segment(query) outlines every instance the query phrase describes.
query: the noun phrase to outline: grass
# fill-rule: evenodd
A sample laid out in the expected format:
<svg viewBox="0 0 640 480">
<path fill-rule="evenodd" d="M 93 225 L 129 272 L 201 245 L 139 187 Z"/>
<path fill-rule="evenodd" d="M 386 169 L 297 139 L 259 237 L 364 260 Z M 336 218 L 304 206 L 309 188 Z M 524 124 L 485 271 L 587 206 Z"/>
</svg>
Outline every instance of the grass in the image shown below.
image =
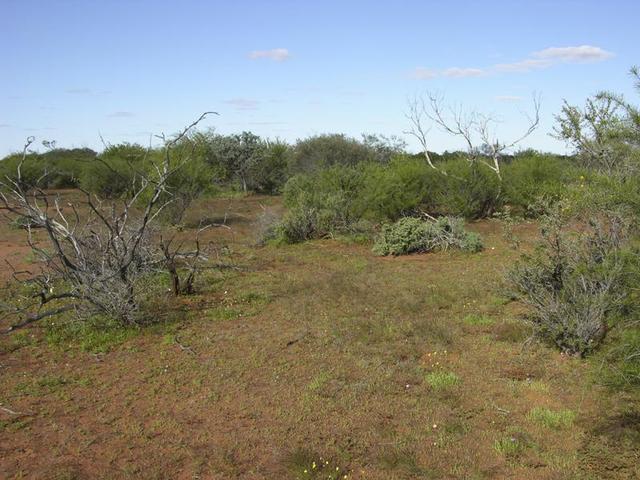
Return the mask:
<svg viewBox="0 0 640 480">
<path fill-rule="evenodd" d="M 463 322 L 467 325 L 476 326 L 484 326 L 491 325 L 495 322 L 492 318 L 485 315 L 477 314 L 469 314 L 463 318 Z"/>
<path fill-rule="evenodd" d="M 451 372 L 436 371 L 428 373 L 425 377 L 426 382 L 433 390 L 438 391 L 447 390 L 459 384 L 461 379 L 455 374 Z"/>
<path fill-rule="evenodd" d="M 527 418 L 531 421 L 539 425 L 552 429 L 565 429 L 570 427 L 573 425 L 576 415 L 572 410 L 566 409 L 554 411 L 544 407 L 535 407 L 528 413 Z"/>
<path fill-rule="evenodd" d="M 509 435 L 498 439 L 494 442 L 493 447 L 496 452 L 503 456 L 511 459 L 517 457 L 523 453 L 527 446 L 525 442 L 516 436 L 514 435 Z"/>
</svg>

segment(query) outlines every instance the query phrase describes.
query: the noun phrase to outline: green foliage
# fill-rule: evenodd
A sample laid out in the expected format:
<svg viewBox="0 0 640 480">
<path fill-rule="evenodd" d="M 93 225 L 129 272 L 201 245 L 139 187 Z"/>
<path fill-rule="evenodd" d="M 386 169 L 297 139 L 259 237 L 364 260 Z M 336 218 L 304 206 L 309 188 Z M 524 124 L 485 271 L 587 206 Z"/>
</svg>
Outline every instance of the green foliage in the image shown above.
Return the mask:
<svg viewBox="0 0 640 480">
<path fill-rule="evenodd" d="M 288 243 L 293 243 L 312 238 L 317 238 L 340 232 L 350 232 L 353 226 L 363 217 L 357 201 L 358 193 L 362 184 L 362 170 L 340 166 L 335 166 L 308 174 L 295 176 L 286 183 L 284 190 L 284 201 L 289 210 L 278 229 L 283 240 Z"/>
<path fill-rule="evenodd" d="M 47 322 L 46 327 L 46 339 L 49 344 L 65 349 L 79 348 L 83 351 L 94 353 L 106 353 L 116 346 L 137 335 L 139 331 L 137 327 L 123 326 L 120 322 L 101 316 L 97 316 L 84 321 L 63 317 Z"/>
<path fill-rule="evenodd" d="M 476 234 L 465 230 L 464 223 L 461 219 L 446 217 L 442 217 L 434 221 L 426 221 L 416 218 L 406 217 L 393 224 L 383 226 L 382 231 L 373 248 L 374 253 L 381 255 L 399 255 L 420 252 L 428 252 L 455 248 L 471 252 L 479 252 L 482 248 L 480 237 Z"/>
<path fill-rule="evenodd" d="M 293 154 L 291 168 L 294 173 L 309 172 L 334 166 L 354 166 L 360 163 L 370 161 L 385 157 L 375 145 L 364 143 L 343 134 L 324 134 L 297 141 Z"/>
<path fill-rule="evenodd" d="M 516 458 L 524 452 L 529 445 L 529 443 L 524 436 L 517 434 L 513 434 L 500 438 L 495 441 L 493 446 L 495 451 L 507 458 L 512 459 Z"/>
<path fill-rule="evenodd" d="M 463 217 L 469 219 L 485 218 L 492 215 L 501 205 L 501 183 L 497 176 L 487 167 L 476 162 L 471 164 L 466 160 L 460 159 L 444 162 L 439 167 L 448 174 L 439 183 L 439 188 L 435 197 L 436 209 L 437 214 Z"/>
<path fill-rule="evenodd" d="M 261 193 L 272 194 L 280 193 L 288 178 L 288 170 L 292 152 L 291 148 L 286 142 L 275 140 L 277 141 L 267 143 L 261 161 L 255 163 L 250 170 L 251 185 L 254 190 Z"/>
<path fill-rule="evenodd" d="M 137 185 L 136 179 L 139 179 L 139 174 L 144 172 L 147 166 L 147 149 L 137 144 L 122 143 L 108 147 L 95 159 L 88 164 L 81 173 L 80 182 L 81 188 L 105 198 L 118 198 L 132 193 Z"/>
<path fill-rule="evenodd" d="M 551 429 L 561 429 L 571 427 L 577 415 L 571 410 L 566 409 L 554 411 L 543 407 L 535 407 L 528 413 L 527 418 L 531 421 Z"/>
<path fill-rule="evenodd" d="M 436 391 L 446 390 L 452 388 L 460 383 L 460 378 L 455 374 L 451 372 L 435 371 L 427 374 L 425 378 L 426 381 L 431 388 Z"/>
<path fill-rule="evenodd" d="M 80 175 L 85 166 L 95 159 L 96 153 L 89 149 L 54 149 L 41 153 L 28 153 L 21 169 L 23 188 L 73 188 L 78 186 Z M 11 154 L 0 161 L 0 178 L 15 180 L 18 165 L 22 159 L 22 154 Z"/>
<path fill-rule="evenodd" d="M 627 303 L 630 286 L 626 284 L 626 271 L 631 260 L 636 255 L 626 255 L 623 248 L 627 233 L 627 226 L 623 217 L 611 212 L 602 212 L 599 217 L 592 217 L 582 232 L 572 232 L 567 226 L 569 219 L 563 216 L 563 209 L 561 204 L 551 213 L 543 217 L 542 235 L 544 239 L 533 254 L 527 255 L 509 272 L 508 277 L 517 295 L 532 308 L 531 318 L 538 334 L 565 352 L 572 354 L 586 355 L 598 347 L 617 318 L 632 306 Z"/>
<path fill-rule="evenodd" d="M 619 331 L 614 332 L 600 359 L 605 367 L 598 370 L 601 382 L 616 389 L 637 389 L 640 385 L 640 329 L 636 323 L 624 327 Z"/>
<path fill-rule="evenodd" d="M 554 202 L 560 200 L 566 192 L 568 184 L 580 182 L 580 173 L 565 160 L 551 155 L 532 154 L 525 156 L 519 156 L 512 162 L 503 167 L 503 180 L 504 202 L 513 208 L 516 213 L 526 216 L 537 216 L 540 212 L 535 208 L 540 199 Z"/>
<path fill-rule="evenodd" d="M 398 157 L 385 166 L 377 164 L 370 164 L 366 166 L 359 202 L 364 215 L 373 220 L 389 220 L 393 221 L 422 209 L 428 211 L 433 211 L 435 206 L 435 194 L 438 190 L 443 176 L 428 166 L 423 159 L 417 159 L 409 157 Z"/>
</svg>

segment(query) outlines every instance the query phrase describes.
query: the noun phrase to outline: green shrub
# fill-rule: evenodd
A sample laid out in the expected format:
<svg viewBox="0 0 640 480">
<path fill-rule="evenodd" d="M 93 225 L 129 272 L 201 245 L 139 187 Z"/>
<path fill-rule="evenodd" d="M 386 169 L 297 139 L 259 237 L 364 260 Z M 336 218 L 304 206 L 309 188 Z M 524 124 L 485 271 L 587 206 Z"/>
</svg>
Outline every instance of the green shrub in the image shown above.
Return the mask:
<svg viewBox="0 0 640 480">
<path fill-rule="evenodd" d="M 542 198 L 548 201 L 557 201 L 565 195 L 568 183 L 576 183 L 580 181 L 580 173 L 565 160 L 551 155 L 532 154 L 527 156 L 519 156 L 512 162 L 503 167 L 503 177 L 504 202 L 512 207 L 517 213 L 527 216 L 535 216 L 540 213 L 535 208 L 536 203 Z"/>
<path fill-rule="evenodd" d="M 288 177 L 288 169 L 292 152 L 291 148 L 287 143 L 280 141 L 267 143 L 261 161 L 255 163 L 250 170 L 251 185 L 254 191 L 261 193 L 272 194 L 276 194 L 281 191 Z"/>
<path fill-rule="evenodd" d="M 372 164 L 365 167 L 364 181 L 360 201 L 361 209 L 367 217 L 373 220 L 386 220 L 394 221 L 402 217 L 413 214 L 420 210 L 433 212 L 435 208 L 436 195 L 440 184 L 443 180 L 443 175 L 429 167 L 424 160 L 407 157 L 398 157 L 387 165 L 380 165 Z"/>
<path fill-rule="evenodd" d="M 81 174 L 80 182 L 81 188 L 105 198 L 117 198 L 131 193 L 135 188 L 134 183 L 140 172 L 144 172 L 147 166 L 145 162 L 147 158 L 147 149 L 137 144 L 124 143 L 107 147 L 99 156 L 88 164 Z"/>
<path fill-rule="evenodd" d="M 439 166 L 448 174 L 443 178 L 439 178 L 438 183 L 439 187 L 432 202 L 436 204 L 434 214 L 447 215 L 462 217 L 469 219 L 476 219 L 488 217 L 501 207 L 502 203 L 501 194 L 501 183 L 497 176 L 487 167 L 476 162 L 472 164 L 464 159 L 446 161 Z"/>
<path fill-rule="evenodd" d="M 482 248 L 482 244 L 479 236 L 475 233 L 466 231 L 462 219 L 443 217 L 433 221 L 426 221 L 411 217 L 404 217 L 394 224 L 383 226 L 382 231 L 374 244 L 373 251 L 379 255 L 399 255 L 420 252 L 429 252 L 454 248 L 472 252 L 479 252 Z"/>
<path fill-rule="evenodd" d="M 640 329 L 637 324 L 622 329 L 611 336 L 611 340 L 605 349 L 601 364 L 605 366 L 604 371 L 598 370 L 598 373 L 603 376 L 599 379 L 606 385 L 619 389 L 631 389 L 640 387 Z"/>
<path fill-rule="evenodd" d="M 31 153 L 27 155 L 21 169 L 22 187 L 27 189 L 35 187 L 44 188 L 74 188 L 78 186 L 80 176 L 88 164 L 95 159 L 96 153 L 89 149 L 53 149 L 42 153 Z M 17 167 L 22 159 L 22 154 L 11 154 L 0 161 L 0 178 L 16 180 Z"/>
<path fill-rule="evenodd" d="M 534 253 L 523 257 L 510 272 L 508 276 L 517 296 L 532 308 L 531 319 L 539 335 L 567 353 L 585 355 L 597 348 L 619 315 L 630 307 L 627 303 L 630 286 L 625 284 L 625 271 L 630 260 L 622 249 L 626 236 L 627 229 L 624 219 L 615 213 L 601 213 L 599 217 L 592 218 L 581 232 L 571 232 L 567 226 L 569 219 L 562 217 L 562 204 L 543 218 L 542 234 L 543 240 Z"/>
<path fill-rule="evenodd" d="M 363 214 L 358 200 L 363 178 L 362 169 L 340 166 L 336 166 L 308 174 L 298 175 L 290 179 L 284 187 L 284 203 L 289 209 L 288 213 L 284 216 L 279 229 L 283 240 L 288 243 L 293 243 L 313 238 L 318 238 L 337 233 L 346 233 L 352 231 L 354 226 L 362 219 Z"/>
<path fill-rule="evenodd" d="M 376 149 L 364 143 L 343 134 L 325 134 L 311 137 L 298 141 L 294 149 L 291 164 L 291 170 L 295 173 L 310 172 L 335 166 L 354 166 L 360 163 L 375 160 L 378 156 Z"/>
</svg>

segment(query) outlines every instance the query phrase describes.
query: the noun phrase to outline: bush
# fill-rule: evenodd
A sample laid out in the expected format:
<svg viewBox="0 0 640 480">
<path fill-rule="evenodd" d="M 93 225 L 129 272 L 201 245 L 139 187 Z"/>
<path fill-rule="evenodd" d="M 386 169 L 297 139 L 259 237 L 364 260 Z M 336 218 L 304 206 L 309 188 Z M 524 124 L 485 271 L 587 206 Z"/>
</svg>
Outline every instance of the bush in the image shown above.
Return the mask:
<svg viewBox="0 0 640 480">
<path fill-rule="evenodd" d="M 362 219 L 361 207 L 358 203 L 359 193 L 361 188 L 363 175 L 361 169 L 340 166 L 336 166 L 331 168 L 320 170 L 311 174 L 295 176 L 288 181 L 284 189 L 284 202 L 290 211 L 285 215 L 279 229 L 283 240 L 288 243 L 293 243 L 309 239 L 322 237 L 336 233 L 345 233 L 350 231 L 354 225 Z"/>
<path fill-rule="evenodd" d="M 626 224 L 622 217 L 612 212 L 591 219 L 582 232 L 572 234 L 567 227 L 568 220 L 562 216 L 562 205 L 544 217 L 542 231 L 543 241 L 533 255 L 526 255 L 508 274 L 509 281 L 514 288 L 517 296 L 532 308 L 531 319 L 539 335 L 569 354 L 588 355 L 601 343 L 616 318 L 629 307 L 625 302 L 628 287 L 625 283 L 625 268 L 628 260 L 621 249 L 626 238 Z"/>
<path fill-rule="evenodd" d="M 432 202 L 435 203 L 435 213 L 442 215 L 447 215 L 463 217 L 469 219 L 478 219 L 490 216 L 502 205 L 501 194 L 501 183 L 495 174 L 485 166 L 478 163 L 471 163 L 463 159 L 444 161 L 439 167 L 448 174 L 444 178 L 440 177 L 438 183 L 439 187 Z"/>
<path fill-rule="evenodd" d="M 537 216 L 540 212 L 536 210 L 535 206 L 541 199 L 554 202 L 560 200 L 566 192 L 567 184 L 580 182 L 580 173 L 565 160 L 549 155 L 532 154 L 525 156 L 519 156 L 512 162 L 503 167 L 503 179 L 504 202 L 513 208 L 515 212 L 525 216 Z"/>
<path fill-rule="evenodd" d="M 139 172 L 144 172 L 146 168 L 145 161 L 147 157 L 147 149 L 137 144 L 122 143 L 108 147 L 95 159 L 88 164 L 81 174 L 80 184 L 83 189 L 105 198 L 118 198 L 132 193 L 136 188 L 135 180 Z"/>
<path fill-rule="evenodd" d="M 423 159 L 418 159 L 407 157 L 398 157 L 385 166 L 372 164 L 366 166 L 360 200 L 361 209 L 366 217 L 373 220 L 387 220 L 394 221 L 404 216 L 411 215 L 421 210 L 431 212 L 435 210 L 436 195 L 443 180 L 443 175 L 428 166 Z"/>
<path fill-rule="evenodd" d="M 472 252 L 479 252 L 482 248 L 482 244 L 479 236 L 472 232 L 467 232 L 461 219 L 443 217 L 433 221 L 426 221 L 416 218 L 406 217 L 391 225 L 385 225 L 373 248 L 374 253 L 381 255 L 398 255 L 421 252 L 429 252 L 454 248 Z"/>
<path fill-rule="evenodd" d="M 95 159 L 96 153 L 89 149 L 55 149 L 42 153 L 31 153 L 27 155 L 21 170 L 23 187 L 27 189 L 35 187 L 44 188 L 74 188 L 78 186 L 83 169 Z M 17 164 L 22 160 L 22 154 L 12 154 L 0 161 L 0 178 L 4 179 L 8 177 L 15 180 Z"/>
<path fill-rule="evenodd" d="M 311 137 L 298 141 L 294 149 L 291 168 L 294 173 L 311 172 L 320 169 L 336 166 L 354 166 L 360 163 L 374 160 L 380 156 L 376 148 L 342 134 L 325 134 Z"/>
<path fill-rule="evenodd" d="M 288 170 L 291 154 L 291 148 L 287 143 L 279 141 L 267 143 L 264 153 L 260 161 L 253 165 L 250 171 L 251 186 L 256 192 L 270 194 L 276 194 L 281 191 L 288 178 Z"/>
</svg>

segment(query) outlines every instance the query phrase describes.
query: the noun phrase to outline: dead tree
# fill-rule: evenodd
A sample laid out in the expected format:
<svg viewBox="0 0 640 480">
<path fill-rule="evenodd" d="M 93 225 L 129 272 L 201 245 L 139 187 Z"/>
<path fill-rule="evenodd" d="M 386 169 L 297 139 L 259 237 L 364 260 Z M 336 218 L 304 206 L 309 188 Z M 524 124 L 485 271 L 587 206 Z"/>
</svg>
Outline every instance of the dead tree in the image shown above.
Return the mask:
<svg viewBox="0 0 640 480">
<path fill-rule="evenodd" d="M 495 133 L 495 127 L 498 122 L 497 118 L 474 111 L 465 111 L 459 107 L 445 107 L 443 97 L 428 92 L 425 96 L 417 97 L 409 101 L 408 111 L 406 116 L 412 127 L 405 132 L 418 140 L 424 152 L 425 158 L 430 167 L 446 175 L 446 172 L 436 166 L 430 159 L 428 134 L 431 129 L 427 122 L 434 124 L 451 135 L 462 138 L 466 144 L 467 154 L 467 160 L 471 163 L 479 163 L 489 168 L 502 180 L 501 167 L 501 159 L 506 152 L 512 149 L 535 131 L 539 125 L 540 97 L 533 95 L 533 116 L 526 115 L 528 122 L 528 126 L 525 132 L 519 137 L 512 141 L 500 142 Z"/>
<path fill-rule="evenodd" d="M 40 273 L 14 271 L 14 278 L 27 283 L 31 288 L 31 295 L 21 301 L 18 307 L 4 306 L 5 315 L 17 316 L 19 320 L 8 329 L 8 332 L 48 317 L 72 310 L 81 318 L 96 314 L 102 314 L 129 324 L 141 322 L 140 302 L 143 298 L 149 274 L 166 265 L 166 255 L 152 240 L 154 222 L 158 216 L 173 200 L 168 187 L 169 180 L 190 160 L 182 157 L 177 163 L 173 158 L 172 149 L 207 116 L 216 112 L 206 112 L 190 125 L 172 138 L 161 136 L 163 154 L 161 160 L 153 163 L 149 172 L 137 172 L 133 181 L 133 195 L 120 203 L 103 201 L 88 192 L 84 192 L 85 201 L 78 205 L 70 203 L 63 205 L 59 195 L 52 196 L 37 186 L 28 190 L 23 186 L 21 169 L 33 139 L 29 139 L 24 147 L 22 160 L 17 167 L 15 177 L 0 180 L 0 204 L 11 219 L 21 219 L 26 228 L 30 247 L 40 260 Z M 37 228 L 46 234 L 46 247 L 35 240 L 33 231 Z M 199 244 L 193 256 L 199 261 L 200 251 Z M 182 256 L 178 251 L 169 254 L 175 258 Z"/>
</svg>

